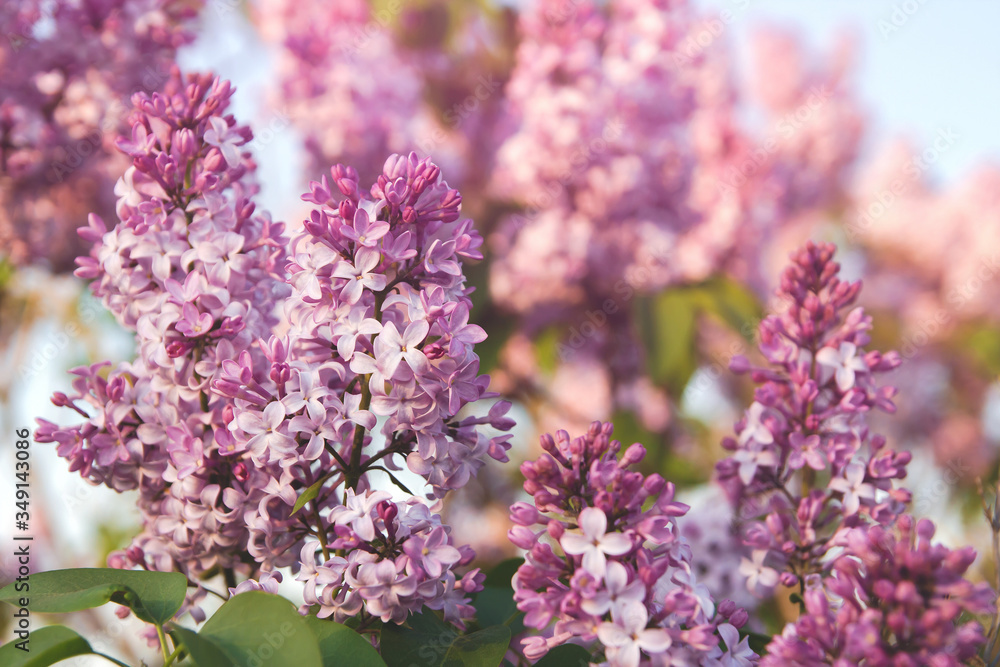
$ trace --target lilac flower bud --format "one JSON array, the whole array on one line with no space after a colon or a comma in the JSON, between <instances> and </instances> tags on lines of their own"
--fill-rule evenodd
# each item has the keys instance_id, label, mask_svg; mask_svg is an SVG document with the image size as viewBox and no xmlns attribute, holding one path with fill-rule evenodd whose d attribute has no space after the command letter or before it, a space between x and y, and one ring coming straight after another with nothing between
<instances>
[{"instance_id":1,"label":"lilac flower bud","mask_svg":"<svg viewBox=\"0 0 1000 667\"><path fill-rule=\"evenodd\" d=\"M565 527L561 522L551 521L546 526L546 531L550 537L557 541L561 538L565 531Z\"/></svg>"},{"instance_id":2,"label":"lilac flower bud","mask_svg":"<svg viewBox=\"0 0 1000 667\"><path fill-rule=\"evenodd\" d=\"M535 506L524 502L518 502L510 507L510 517L512 522L521 526L529 526L539 521L540 516Z\"/></svg>"},{"instance_id":3,"label":"lilac flower bud","mask_svg":"<svg viewBox=\"0 0 1000 667\"><path fill-rule=\"evenodd\" d=\"M645 458L646 452L645 448L639 443L633 443L624 453L618 463L619 467L626 468L641 462Z\"/></svg>"},{"instance_id":4,"label":"lilac flower bud","mask_svg":"<svg viewBox=\"0 0 1000 667\"><path fill-rule=\"evenodd\" d=\"M799 584L799 577L791 572L782 572L779 577L779 580L782 586L789 587L793 587Z\"/></svg>"}]
</instances>

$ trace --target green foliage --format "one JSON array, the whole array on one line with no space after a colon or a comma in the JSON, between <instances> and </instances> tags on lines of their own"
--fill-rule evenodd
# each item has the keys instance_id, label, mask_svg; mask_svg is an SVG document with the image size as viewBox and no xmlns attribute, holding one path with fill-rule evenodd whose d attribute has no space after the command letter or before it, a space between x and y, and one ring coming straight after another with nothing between
<instances>
[{"instance_id":1,"label":"green foliage","mask_svg":"<svg viewBox=\"0 0 1000 667\"><path fill-rule=\"evenodd\" d=\"M671 396L679 397L697 367L696 341L697 319L699 305L695 294L690 289L666 291L651 297L641 296L636 299L635 313L637 329L640 333L647 356L647 369L653 381L666 389Z\"/></svg>"},{"instance_id":2,"label":"green foliage","mask_svg":"<svg viewBox=\"0 0 1000 667\"><path fill-rule=\"evenodd\" d=\"M224 654L233 665L251 665L255 667L318 667L323 665L317 637L292 603L276 595L257 591L236 595L223 605L204 625L198 634L197 647L185 643L199 667L215 667L216 662L202 662L210 655ZM182 629L171 627L183 643L185 638L192 639ZM206 644L213 646L217 651L210 650Z\"/></svg>"},{"instance_id":3,"label":"green foliage","mask_svg":"<svg viewBox=\"0 0 1000 667\"><path fill-rule=\"evenodd\" d=\"M753 632L749 632L744 635L749 637L748 644L751 649L760 656L763 656L767 654L766 648L772 639L772 637L765 634Z\"/></svg>"},{"instance_id":4,"label":"green foliage","mask_svg":"<svg viewBox=\"0 0 1000 667\"><path fill-rule=\"evenodd\" d=\"M171 635L182 645L193 663L199 667L336 667L344 665L355 667L385 667L385 663L366 639L345 625L311 616L302 617L290 602L276 595L254 591L234 596L211 617L199 632L175 625L170 626Z\"/></svg>"},{"instance_id":5,"label":"green foliage","mask_svg":"<svg viewBox=\"0 0 1000 667\"><path fill-rule=\"evenodd\" d=\"M209 640L202 637L196 632L187 628L179 626L171 626L170 633L176 643L183 646L185 652L193 664L198 666L227 667L237 667L240 663L234 663L222 650Z\"/></svg>"},{"instance_id":6,"label":"green foliage","mask_svg":"<svg viewBox=\"0 0 1000 667\"><path fill-rule=\"evenodd\" d=\"M30 633L27 646L29 652L16 648L17 638L0 647L0 663L5 667L46 667L72 657L93 653L91 646L86 640L74 631L64 626L48 626Z\"/></svg>"},{"instance_id":7,"label":"green foliage","mask_svg":"<svg viewBox=\"0 0 1000 667\"><path fill-rule=\"evenodd\" d=\"M512 558L499 563L486 577L483 590L474 596L472 603L476 610L476 619L480 627L488 627L496 625L508 625L513 635L523 631L523 613L518 611L513 597L512 577L524 561L520 558Z\"/></svg>"},{"instance_id":8,"label":"green foliage","mask_svg":"<svg viewBox=\"0 0 1000 667\"><path fill-rule=\"evenodd\" d=\"M757 327L763 316L763 306L752 292L742 284L723 276L716 276L693 288L699 295L703 312L722 321L739 334L748 342L752 342L755 338Z\"/></svg>"},{"instance_id":9,"label":"green foliage","mask_svg":"<svg viewBox=\"0 0 1000 667\"><path fill-rule=\"evenodd\" d=\"M679 398L699 363L697 344L697 327L699 315L708 315L726 324L748 341L752 341L763 313L762 306L753 294L739 283L723 277L715 277L699 284L672 289L653 295L637 296L634 311L635 324L647 355L647 367L654 382L665 389L675 398Z\"/></svg>"},{"instance_id":10,"label":"green foliage","mask_svg":"<svg viewBox=\"0 0 1000 667\"><path fill-rule=\"evenodd\" d=\"M537 336L534 341L537 361L540 368L545 372L550 374L556 370L560 360L560 347L562 344L562 331L557 327L548 327Z\"/></svg>"},{"instance_id":11,"label":"green foliage","mask_svg":"<svg viewBox=\"0 0 1000 667\"><path fill-rule=\"evenodd\" d=\"M410 616L404 625L385 624L381 633L382 656L388 667L498 667L501 663L509 645L511 637L510 628L502 625L489 627L469 634L463 635L432 612L425 609L424 613Z\"/></svg>"},{"instance_id":12,"label":"green foliage","mask_svg":"<svg viewBox=\"0 0 1000 667\"><path fill-rule=\"evenodd\" d=\"M0 257L0 290L2 290L10 281L16 270L12 262L6 257Z\"/></svg>"},{"instance_id":13,"label":"green foliage","mask_svg":"<svg viewBox=\"0 0 1000 667\"><path fill-rule=\"evenodd\" d=\"M536 663L534 667L587 667L593 659L588 651L579 645L571 644L565 644L551 650L540 660Z\"/></svg>"},{"instance_id":14,"label":"green foliage","mask_svg":"<svg viewBox=\"0 0 1000 667\"><path fill-rule=\"evenodd\" d=\"M0 590L0 600L16 606L21 597L29 597L29 610L37 612L62 613L98 607L110 601L129 607L140 619L150 623L162 624L171 619L183 603L187 588L187 579L183 574L124 570L108 568L83 568L35 573L30 576L30 596L15 590L16 582Z\"/></svg>"},{"instance_id":15,"label":"green foliage","mask_svg":"<svg viewBox=\"0 0 1000 667\"><path fill-rule=\"evenodd\" d=\"M983 325L966 327L958 333L955 352L964 355L971 360L976 367L984 371L983 376L992 378L1000 373L1000 332L992 327ZM912 350L902 349L903 354L912 354ZM916 341L909 345L914 346Z\"/></svg>"},{"instance_id":16,"label":"green foliage","mask_svg":"<svg viewBox=\"0 0 1000 667\"><path fill-rule=\"evenodd\" d=\"M322 660L323 667L335 667L339 665L350 665L354 667L385 667L386 663L382 659L371 643L352 629L344 625L312 616L307 616L305 620L307 625L317 638Z\"/></svg>"},{"instance_id":17,"label":"green foliage","mask_svg":"<svg viewBox=\"0 0 1000 667\"><path fill-rule=\"evenodd\" d=\"M13 584L0 591L0 600L17 605L20 596L30 597L31 611L65 613L99 606L111 601L126 605L144 620L166 628L177 649L169 661L172 666L181 662L199 667L336 667L342 665L365 667L499 667L507 651L513 633L522 631L521 616L514 604L510 580L521 561L514 559L502 563L487 576L484 591L475 597L480 610L479 624L463 634L431 611L411 616L404 625L385 624L381 628L382 657L367 639L350 626L300 614L292 603L277 595L254 591L231 597L198 631L168 622L180 609L188 585L182 574L108 569L62 570L31 575L30 595L14 591ZM30 634L30 654L19 650L13 642L0 648L0 665L15 667L46 667L73 656L94 653L88 642L68 627L46 627Z\"/></svg>"},{"instance_id":18,"label":"green foliage","mask_svg":"<svg viewBox=\"0 0 1000 667\"><path fill-rule=\"evenodd\" d=\"M293 507L292 514L294 514L304 507L309 501L317 497L322 486L327 480L326 476L324 478L309 486L297 499Z\"/></svg>"}]
</instances>

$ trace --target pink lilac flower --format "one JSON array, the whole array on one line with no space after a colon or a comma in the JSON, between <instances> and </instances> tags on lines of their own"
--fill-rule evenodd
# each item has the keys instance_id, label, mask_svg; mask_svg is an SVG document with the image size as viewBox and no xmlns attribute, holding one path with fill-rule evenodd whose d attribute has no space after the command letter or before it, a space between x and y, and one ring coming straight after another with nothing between
<instances>
[{"instance_id":1,"label":"pink lilac flower","mask_svg":"<svg viewBox=\"0 0 1000 667\"><path fill-rule=\"evenodd\" d=\"M252 161L241 149L235 167L227 155L250 140L250 131L223 114L232 91L227 82L176 73L164 92L138 98L131 139L119 141L134 163L118 208L122 220L110 231L96 215L81 233L94 247L77 269L122 325L135 332L140 357L103 377L102 365L76 370L75 396L55 395L55 404L73 408L86 423L64 428L40 421L38 440L55 443L74 471L119 490L138 488L146 527L128 552L112 556L115 566L185 571L194 583L215 568L261 581L243 587L256 590L277 567L290 566L313 592L335 580L344 587L331 598L307 597L325 613L366 614L397 624L426 604L459 625L473 613L466 596L481 584L476 572L458 574L473 558L472 550L455 545L423 504L392 505L387 492L372 490L372 475L383 475L402 487L394 473L404 463L428 481L431 501L467 483L488 457L505 461L509 435L488 435L487 429L510 430L509 403L500 401L481 411L465 407L492 397L473 348L486 334L467 321L471 304L460 267L463 259L482 259L472 222L460 217L461 196L444 182L436 165L416 157L390 156L366 199L350 167L332 168L333 190L326 176L304 197L317 207L290 245L282 235L284 228L253 208ZM292 511L297 500L311 486L314 498L299 514ZM284 303L284 335L278 336L274 302ZM376 225L351 225L360 211L377 217ZM201 588L188 597L195 614ZM352 551L347 560L333 554L338 548Z\"/></svg>"},{"instance_id":2,"label":"pink lilac flower","mask_svg":"<svg viewBox=\"0 0 1000 667\"><path fill-rule=\"evenodd\" d=\"M274 96L273 108L304 129L313 172L335 162L352 163L366 181L377 176L386 155L411 148L437 128L430 111L422 100L421 72L401 51L388 30L376 26L371 8L365 0L348 0L340 2L268 0L259 7L261 25L266 37L280 45L278 66L281 93Z\"/></svg>"},{"instance_id":3,"label":"pink lilac flower","mask_svg":"<svg viewBox=\"0 0 1000 667\"><path fill-rule=\"evenodd\" d=\"M574 3L569 12L561 1L547 0L534 4L520 16L521 41L507 91L511 131L498 150L493 189L524 207L526 213L509 216L495 235L497 258L491 269L491 288L502 304L543 323L562 316L566 308L600 305L607 298L618 298L612 287L622 279L637 287L632 274L640 269L645 277L638 289L649 292L678 279L666 259L678 235L698 220L683 204L690 167L685 159L684 125L691 110L691 89L671 61L689 19L685 3L633 0L606 5L587 1Z\"/></svg>"},{"instance_id":4,"label":"pink lilac flower","mask_svg":"<svg viewBox=\"0 0 1000 667\"><path fill-rule=\"evenodd\" d=\"M192 39L193 4L174 0L114 0L47 2L27 0L5 3L0 10L0 58L4 72L0 85L0 258L15 264L38 263L58 272L71 271L74 259L84 247L73 232L93 210L106 218L115 214L116 180L129 162L115 150L115 135L127 130L131 95L158 89L167 79L177 48Z\"/></svg>"},{"instance_id":5,"label":"pink lilac flower","mask_svg":"<svg viewBox=\"0 0 1000 667\"><path fill-rule=\"evenodd\" d=\"M638 667L642 652L651 655L663 653L670 647L671 639L665 630L657 628L647 628L648 614L646 607L639 600L612 611L612 622L602 622L597 629L597 636L604 645L610 663L624 667Z\"/></svg>"},{"instance_id":6,"label":"pink lilac flower","mask_svg":"<svg viewBox=\"0 0 1000 667\"><path fill-rule=\"evenodd\" d=\"M872 319L854 304L862 285L840 281L833 246L810 243L792 255L792 263L782 275L776 299L787 307L781 314L768 316L760 325L760 350L769 365L757 368L741 357L734 359L732 369L749 373L757 386L755 400L736 427L738 439L727 438L722 445L732 453L717 466L720 481L729 494L741 523L744 542L751 554L739 568L751 587L762 594L779 582L804 585L805 576L825 572L824 558L842 537L843 531L867 522L890 524L909 500L909 491L893 487L893 480L904 478L910 453L888 450L882 437L868 433L865 414L874 409L892 413L895 388L877 385L875 377L900 365L898 354L864 351Z\"/></svg>"},{"instance_id":7,"label":"pink lilac flower","mask_svg":"<svg viewBox=\"0 0 1000 667\"><path fill-rule=\"evenodd\" d=\"M413 498L407 502L392 502L384 492L370 492L358 497L348 488L347 504L331 511L330 521L337 526L336 537L328 546L313 540L304 542L299 556L300 568L297 579L305 583L305 609L318 606L318 617L331 617L342 622L362 611L385 622L401 623L411 613L420 611L422 607L443 611L446 620L461 625L474 614L467 595L482 589L483 576L476 568L458 576L456 569L466 567L475 555L469 547L454 545L448 530L420 499ZM346 557L325 555L329 549L346 550Z\"/></svg>"},{"instance_id":8,"label":"pink lilac flower","mask_svg":"<svg viewBox=\"0 0 1000 667\"><path fill-rule=\"evenodd\" d=\"M486 428L510 429L506 401L493 402L488 411L466 408L497 396L487 391L489 377L480 375L474 345L485 338L484 331L468 323L470 303L461 264L464 259L480 259L479 239L469 220L460 218L461 196L442 179L437 165L411 156L390 156L375 183L365 192L352 168L337 164L302 197L315 207L291 245L286 282L292 293L284 302L287 331L256 343L262 353L225 362L212 388L234 401L229 420L230 454L271 472L263 497L256 505L240 499L250 535L248 549L264 569L291 565L307 585L306 603L340 619L357 613L397 624L426 604L458 624L472 614L466 595L476 589L475 575L456 573L471 561L472 550L456 546L423 506L391 504L388 493L372 485L380 477L411 493L395 474L403 464L428 482L428 502L466 484L489 458L505 461L509 435L487 435ZM308 487L314 498L297 514L292 512L296 499ZM417 526L417 514L426 514L427 522ZM350 549L346 558L334 554L337 549ZM436 262L425 261L433 250Z\"/></svg>"},{"instance_id":9,"label":"pink lilac flower","mask_svg":"<svg viewBox=\"0 0 1000 667\"><path fill-rule=\"evenodd\" d=\"M606 556L620 556L632 549L632 544L626 536L619 533L607 533L607 518L603 511L595 508L586 508L579 514L578 521L581 534L566 532L559 541L566 554L582 556L582 566L597 578L605 576L607 563Z\"/></svg>"},{"instance_id":10,"label":"pink lilac flower","mask_svg":"<svg viewBox=\"0 0 1000 667\"><path fill-rule=\"evenodd\" d=\"M810 589L804 594L806 612L770 642L761 667L815 667L821 665L869 665L873 667L921 667L926 665L957 667L974 658L985 640L980 624L963 615L993 613L995 594L986 583L970 583L965 577L977 554L970 546L956 551L931 542L936 528L929 520L900 516L896 531L878 525L862 526L848 530L844 553L835 560L827 585Z\"/></svg>"},{"instance_id":11,"label":"pink lilac flower","mask_svg":"<svg viewBox=\"0 0 1000 667\"><path fill-rule=\"evenodd\" d=\"M271 303L285 293L280 274L287 242L282 226L254 208L253 161L241 150L238 164L230 165L204 135L221 124L242 144L250 140L251 132L225 113L233 91L229 84L208 76L182 76L175 69L161 92L135 95L130 137L120 137L118 145L132 164L119 182L118 223L110 228L95 214L79 234L92 247L89 256L79 257L77 275L91 281L91 289L123 327L135 334L138 358L109 370L106 363L75 369L74 395L55 394L54 403L74 410L84 421L64 428L39 419L38 441L56 443L58 454L90 481L121 491L136 489L144 526L128 551L111 555L113 566L184 572L195 584L204 573L220 568L250 576L257 570L244 562L250 536L243 514L246 505L257 507L266 497L275 466L256 468L228 455L236 450L227 427L233 416L233 400L212 390L212 382L227 364L249 363L258 352L250 344L277 324ZM194 589L185 608L196 614L204 590ZM260 421L262 434L271 422Z\"/></svg>"},{"instance_id":12,"label":"pink lilac flower","mask_svg":"<svg viewBox=\"0 0 1000 667\"><path fill-rule=\"evenodd\" d=\"M746 613L727 600L717 607L705 588L697 582L691 563L691 550L681 536L677 520L687 512L687 506L674 501L674 486L655 474L647 476L629 469L644 459L645 449L638 443L621 452L621 443L611 439L612 424L595 422L585 435L573 439L564 431L542 437L542 456L521 465L525 491L531 494L533 503L517 502L509 510L513 524L508 539L527 553L514 578L515 599L527 626L542 632L522 639L521 650L529 660L536 660L553 647L571 640L604 653L610 665L671 664L742 665L743 644L720 646L718 630L725 625L734 630L746 621Z\"/></svg>"},{"instance_id":13,"label":"pink lilac flower","mask_svg":"<svg viewBox=\"0 0 1000 667\"><path fill-rule=\"evenodd\" d=\"M281 572L263 572L258 580L248 579L242 582L238 586L229 589L230 596L251 591L261 591L273 594L278 594L278 585L283 581L283 576Z\"/></svg>"}]
</instances>

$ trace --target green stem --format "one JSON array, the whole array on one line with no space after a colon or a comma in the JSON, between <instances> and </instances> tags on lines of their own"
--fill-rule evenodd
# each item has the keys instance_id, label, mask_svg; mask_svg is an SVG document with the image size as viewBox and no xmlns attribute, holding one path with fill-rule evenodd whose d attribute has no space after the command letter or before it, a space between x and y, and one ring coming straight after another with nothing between
<instances>
[{"instance_id":1,"label":"green stem","mask_svg":"<svg viewBox=\"0 0 1000 667\"><path fill-rule=\"evenodd\" d=\"M362 454L365 429L361 424L356 425L352 446L350 466L345 475L348 487L356 491L362 473L361 468L362 464L361 460ZM361 398L359 410L369 410L371 399L371 393L369 383L370 379L370 375L366 375L361 384Z\"/></svg>"},{"instance_id":2,"label":"green stem","mask_svg":"<svg viewBox=\"0 0 1000 667\"><path fill-rule=\"evenodd\" d=\"M165 634L163 628L161 624L156 624L156 628L162 652L164 659L166 665L170 659L170 654L168 650Z\"/></svg>"},{"instance_id":3,"label":"green stem","mask_svg":"<svg viewBox=\"0 0 1000 667\"><path fill-rule=\"evenodd\" d=\"M178 645L173 652L167 659L164 664L164 667L169 667L182 651L182 647Z\"/></svg>"},{"instance_id":4,"label":"green stem","mask_svg":"<svg viewBox=\"0 0 1000 667\"><path fill-rule=\"evenodd\" d=\"M320 512L319 500L314 498L312 502L313 510L313 516L316 522L316 534L320 542L322 552L325 560L329 560L330 556L329 549L326 540L326 531L323 525L323 521Z\"/></svg>"},{"instance_id":5,"label":"green stem","mask_svg":"<svg viewBox=\"0 0 1000 667\"><path fill-rule=\"evenodd\" d=\"M349 470L344 470L346 486L355 491L362 475L361 462L365 429L361 424L357 424L354 433ZM371 374L364 376L360 382L361 396L359 410L368 410L371 402L371 395L370 384ZM375 294L373 318L381 322L380 312L385 296L395 285L399 279L391 283L384 291Z\"/></svg>"}]
</instances>

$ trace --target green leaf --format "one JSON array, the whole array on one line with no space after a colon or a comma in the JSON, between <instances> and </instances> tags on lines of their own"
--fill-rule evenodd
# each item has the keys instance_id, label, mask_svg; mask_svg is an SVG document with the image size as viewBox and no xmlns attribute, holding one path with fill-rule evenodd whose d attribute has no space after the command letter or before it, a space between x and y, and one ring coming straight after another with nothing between
<instances>
[{"instance_id":1,"label":"green leaf","mask_svg":"<svg viewBox=\"0 0 1000 667\"><path fill-rule=\"evenodd\" d=\"M199 667L235 667L234 662L229 659L219 646L190 629L180 626L172 625L169 630L175 641L183 645L192 662Z\"/></svg>"},{"instance_id":2,"label":"green leaf","mask_svg":"<svg viewBox=\"0 0 1000 667\"><path fill-rule=\"evenodd\" d=\"M488 627L496 625L508 625L511 629L512 634L517 634L523 630L523 614L518 611L513 597L512 578L524 560L520 558L511 558L500 563L489 572L486 577L483 590L476 594L472 600L473 607L477 610L476 619L481 627Z\"/></svg>"},{"instance_id":3,"label":"green leaf","mask_svg":"<svg viewBox=\"0 0 1000 667\"><path fill-rule=\"evenodd\" d=\"M509 646L511 635L510 628L503 626L494 626L466 635L460 635L456 629L443 621L432 612L425 610L423 614L411 615L404 626L389 624L383 626L381 634L382 656L388 667L498 667Z\"/></svg>"},{"instance_id":4,"label":"green leaf","mask_svg":"<svg viewBox=\"0 0 1000 667\"><path fill-rule=\"evenodd\" d=\"M983 376L996 376L1000 371L1000 333L992 326L968 326L959 330L956 336L956 352L964 355L972 360L974 364L984 371ZM920 346L915 343L927 340L926 336L915 340L915 342L908 341L903 347L903 354L911 353Z\"/></svg>"},{"instance_id":5,"label":"green leaf","mask_svg":"<svg viewBox=\"0 0 1000 667\"><path fill-rule=\"evenodd\" d=\"M47 626L30 633L26 645L28 652L16 647L20 640L14 639L0 647L0 663L6 667L47 667L71 657L94 653L87 640L69 628L62 626Z\"/></svg>"},{"instance_id":6,"label":"green leaf","mask_svg":"<svg viewBox=\"0 0 1000 667\"><path fill-rule=\"evenodd\" d=\"M253 667L323 667L317 638L292 603L276 595L257 591L252 591L234 596L219 609L204 625L199 634L201 638L213 644L235 664Z\"/></svg>"},{"instance_id":7,"label":"green leaf","mask_svg":"<svg viewBox=\"0 0 1000 667\"><path fill-rule=\"evenodd\" d=\"M545 329L537 336L534 343L536 351L536 356L539 367L545 372L550 374L554 372L562 359L563 351L562 333L558 327L551 326Z\"/></svg>"},{"instance_id":8,"label":"green leaf","mask_svg":"<svg viewBox=\"0 0 1000 667\"><path fill-rule=\"evenodd\" d=\"M768 635L754 632L748 632L745 636L749 637L748 646L756 653L761 656L766 655L767 653L766 647L770 644L772 637Z\"/></svg>"},{"instance_id":9,"label":"green leaf","mask_svg":"<svg viewBox=\"0 0 1000 667\"><path fill-rule=\"evenodd\" d=\"M623 449L627 449L633 443L640 443L652 450L667 449L659 446L663 440L663 436L647 429L641 422L636 414L630 410L619 410L614 413L611 420L614 425L613 437L622 443Z\"/></svg>"},{"instance_id":10,"label":"green leaf","mask_svg":"<svg viewBox=\"0 0 1000 667\"><path fill-rule=\"evenodd\" d=\"M308 502L317 497L318 494L323 485L328 480L324 477L310 486L299 496L294 505L292 511L293 515L305 506Z\"/></svg>"},{"instance_id":11,"label":"green leaf","mask_svg":"<svg viewBox=\"0 0 1000 667\"><path fill-rule=\"evenodd\" d=\"M488 301L479 301L485 305L479 312L470 317L473 323L478 324L489 333L486 340L475 345L475 352L479 357L481 374L489 374L497 369L500 363L501 354L504 347L517 329L517 318L509 316L501 311L499 306Z\"/></svg>"},{"instance_id":12,"label":"green leaf","mask_svg":"<svg viewBox=\"0 0 1000 667\"><path fill-rule=\"evenodd\" d=\"M499 667L509 647L511 636L511 629L502 625L494 626L466 635L458 637L448 650L441 665L445 667Z\"/></svg>"},{"instance_id":13,"label":"green leaf","mask_svg":"<svg viewBox=\"0 0 1000 667\"><path fill-rule=\"evenodd\" d=\"M457 629L441 620L433 613L425 609L424 613L411 615L403 626L389 623L383 625L381 632L381 655L388 667L437 667L443 664L444 657L459 634Z\"/></svg>"},{"instance_id":14,"label":"green leaf","mask_svg":"<svg viewBox=\"0 0 1000 667\"><path fill-rule=\"evenodd\" d=\"M29 610L38 612L59 613L78 611L100 606L110 601L129 607L141 620L161 625L173 617L184 602L188 581L183 574L103 568L82 568L35 573L30 576ZM17 592L13 583L0 590L0 601L16 605L23 593Z\"/></svg>"},{"instance_id":15,"label":"green leaf","mask_svg":"<svg viewBox=\"0 0 1000 667\"><path fill-rule=\"evenodd\" d=\"M333 621L321 619L314 616L309 616L305 618L306 623L317 639L324 667L338 667L338 665L349 665L353 667L387 667L385 663L370 642L349 627Z\"/></svg>"},{"instance_id":16,"label":"green leaf","mask_svg":"<svg viewBox=\"0 0 1000 667\"><path fill-rule=\"evenodd\" d=\"M723 276L716 276L699 284L671 289L654 295L637 297L634 310L636 327L642 338L647 355L649 374L656 384L663 387L675 398L679 398L700 362L696 342L698 316L703 313L711 315L725 323L749 341L753 341L763 313L762 306L753 293L737 282Z\"/></svg>"},{"instance_id":17,"label":"green leaf","mask_svg":"<svg viewBox=\"0 0 1000 667\"><path fill-rule=\"evenodd\" d=\"M551 650L540 660L536 663L534 667L586 667L590 664L592 657L588 651L579 645L571 644L565 644Z\"/></svg>"},{"instance_id":18,"label":"green leaf","mask_svg":"<svg viewBox=\"0 0 1000 667\"><path fill-rule=\"evenodd\" d=\"M763 314L763 307L754 293L738 282L723 276L715 276L696 288L700 295L700 302L704 310L716 316L751 343L754 339Z\"/></svg>"},{"instance_id":19,"label":"green leaf","mask_svg":"<svg viewBox=\"0 0 1000 667\"><path fill-rule=\"evenodd\" d=\"M658 385L665 388L674 398L679 397L698 365L696 346L696 331L699 297L693 290L673 289L651 296L636 297L635 308L636 327L642 338L648 359L647 367L651 378Z\"/></svg>"},{"instance_id":20,"label":"green leaf","mask_svg":"<svg viewBox=\"0 0 1000 667\"><path fill-rule=\"evenodd\" d=\"M4 257L0 259L0 289L4 288L14 275L15 271L15 268L12 262L8 258Z\"/></svg>"}]
</instances>

